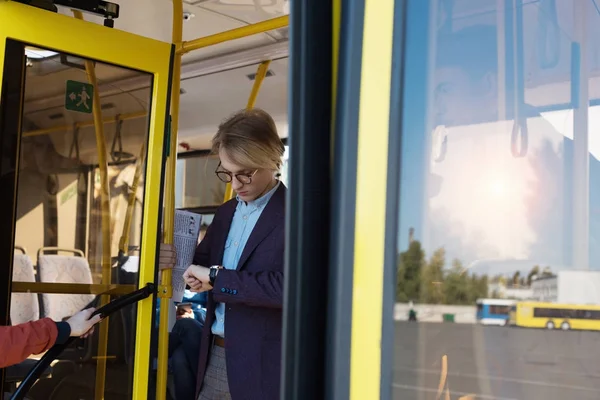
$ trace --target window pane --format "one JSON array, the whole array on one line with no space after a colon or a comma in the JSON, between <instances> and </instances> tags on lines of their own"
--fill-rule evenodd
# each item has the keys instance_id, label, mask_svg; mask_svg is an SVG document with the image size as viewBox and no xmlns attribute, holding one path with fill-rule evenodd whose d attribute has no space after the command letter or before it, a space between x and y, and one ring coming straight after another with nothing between
<instances>
[{"instance_id":1,"label":"window pane","mask_svg":"<svg viewBox=\"0 0 600 400\"><path fill-rule=\"evenodd\" d=\"M95 87L89 83L85 60L65 54L51 56L28 60L27 64L18 175L17 212L15 227L15 253L13 269L13 294L11 300L11 319L13 324L45 317L60 321L91 305L97 307L115 297L92 294L86 285L87 294L75 294L82 284L93 285L93 293L106 292L112 287L116 296L137 289L139 268L136 259L140 250L145 181L145 164L152 82L152 75L98 62L92 63L97 79ZM101 336L104 328L97 328L91 337L76 342L61 354L51 369L51 375L39 380L27 395L34 399L94 399L97 378L105 378L104 397L117 399L132 398L135 338L136 334L136 309L135 305L114 314L108 319L107 346L103 351ZM106 145L104 156L107 163L108 203L104 201L98 142L101 138ZM92 111L96 105L100 108L104 138L95 127ZM38 282L52 285L54 292L36 295ZM100 104L95 104L94 91L100 95ZM140 170L139 180L135 182L138 161ZM110 242L105 241L105 233L110 233Z\"/></svg>"},{"instance_id":2,"label":"window pane","mask_svg":"<svg viewBox=\"0 0 600 400\"><path fill-rule=\"evenodd\" d=\"M397 304L396 338L393 392L395 399L436 398L444 361L448 363L441 398L457 399L470 394L475 398L532 399L598 398L600 367L593 361L594 333L547 332L542 329L600 330L600 322L591 318L577 318L580 305L600 305L600 136L597 132L600 119L600 14L593 1L533 1L501 2L489 0L439 1L408 2L403 104L402 159L398 241ZM477 318L476 300L486 298L537 300L526 309L499 302ZM417 312L417 322L408 322L410 309ZM503 325L515 323L525 329L512 329ZM573 305L561 308L552 303Z\"/></svg>"},{"instance_id":3,"label":"window pane","mask_svg":"<svg viewBox=\"0 0 600 400\"><path fill-rule=\"evenodd\" d=\"M223 203L226 188L226 184L217 178L215 171L219 163L218 157L211 155L183 159L184 163L183 172L183 196L182 207L185 208L215 206Z\"/></svg>"}]
</instances>

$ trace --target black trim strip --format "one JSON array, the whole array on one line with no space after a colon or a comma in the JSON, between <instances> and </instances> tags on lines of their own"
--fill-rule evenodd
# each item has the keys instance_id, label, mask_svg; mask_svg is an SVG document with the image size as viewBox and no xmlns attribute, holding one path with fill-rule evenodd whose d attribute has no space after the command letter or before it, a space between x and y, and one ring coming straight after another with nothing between
<instances>
[{"instance_id":1,"label":"black trim strip","mask_svg":"<svg viewBox=\"0 0 600 400\"><path fill-rule=\"evenodd\" d=\"M293 1L291 13L290 70L288 97L290 159L289 180L290 188L286 202L286 251L284 301L281 398L288 400L324 399L325 375L325 336L327 320L324 301L328 287L330 196L332 84L332 32L333 18L331 2L317 2Z\"/></svg>"},{"instance_id":2,"label":"black trim strip","mask_svg":"<svg viewBox=\"0 0 600 400\"><path fill-rule=\"evenodd\" d=\"M169 141L173 132L166 131L172 129L172 125L170 121L171 115L171 96L173 80L174 59L176 50L175 45L171 45L170 63L168 79L168 85L164 129L165 129L163 145L163 156L160 183L161 190L159 194L159 201L158 224L155 251L155 260L159 260L160 246L161 241L164 211L163 203L164 199L167 162L169 154L164 150L170 147ZM150 358L148 376L153 376L153 358L157 356L158 352L158 338L159 334L157 320L159 317L156 312L157 307L158 295L153 296L153 307L150 342L151 346L150 351ZM148 399L156 398L156 380L148 379ZM154 276L154 281L158 286L159 282L159 269L155 267ZM146 171L148 171L148 166L146 163ZM153 195L146 192L145 195ZM154 263L157 267L158 262Z\"/></svg>"},{"instance_id":3,"label":"black trim strip","mask_svg":"<svg viewBox=\"0 0 600 400\"><path fill-rule=\"evenodd\" d=\"M14 246L15 223L17 203L17 190L22 107L24 97L25 79L25 57L24 44L7 38L4 56L2 91L0 102L0 185L3 189L3 194L0 198L0 208L4 211L0 212L0 258L2 264L0 268L0 286L5 288L0 295L0 325L4 326L9 325ZM0 368L0 396L4 391L4 370Z\"/></svg>"},{"instance_id":4,"label":"black trim strip","mask_svg":"<svg viewBox=\"0 0 600 400\"><path fill-rule=\"evenodd\" d=\"M394 340L395 325L394 320L394 313L396 282L398 230L399 229L398 214L401 194L400 190L401 174L402 135L404 73L404 54L406 31L407 0L395 0L394 21L390 107L387 178L384 264L382 322L381 367L380 400L392 399Z\"/></svg>"},{"instance_id":5,"label":"black trim strip","mask_svg":"<svg viewBox=\"0 0 600 400\"><path fill-rule=\"evenodd\" d=\"M180 152L177 154L177 158L180 159L204 157L208 156L212 154L210 149L201 149L197 150L193 150L184 152ZM281 140L284 145L288 145L288 138L286 137L287 138L282 138Z\"/></svg>"},{"instance_id":6,"label":"black trim strip","mask_svg":"<svg viewBox=\"0 0 600 400\"><path fill-rule=\"evenodd\" d=\"M365 0L342 0L341 10L337 92L336 97L336 107L334 159L331 212L332 216L330 258L330 279L327 300L327 313L328 317L327 342L326 399L348 399L350 395L350 361L352 326L353 275L355 236L356 189L358 146L358 128L363 48L363 33Z\"/></svg>"},{"instance_id":7,"label":"black trim strip","mask_svg":"<svg viewBox=\"0 0 600 400\"><path fill-rule=\"evenodd\" d=\"M220 205L211 205L211 206L189 207L178 208L178 210L186 211L199 214L215 214Z\"/></svg>"}]
</instances>

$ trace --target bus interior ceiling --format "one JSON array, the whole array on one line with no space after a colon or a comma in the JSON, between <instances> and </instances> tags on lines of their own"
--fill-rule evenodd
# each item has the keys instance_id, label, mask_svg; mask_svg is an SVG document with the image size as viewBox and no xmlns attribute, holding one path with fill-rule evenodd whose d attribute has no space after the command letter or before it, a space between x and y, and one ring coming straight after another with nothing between
<instances>
[{"instance_id":1,"label":"bus interior ceiling","mask_svg":"<svg viewBox=\"0 0 600 400\"><path fill-rule=\"evenodd\" d=\"M529 122L546 118L542 133L529 136L529 154L542 151L546 140L559 149L561 140L573 137L580 160L591 152L595 163L600 155L591 133L600 119L600 42L581 37L600 37L598 14L588 13L587 33L582 33L575 22L583 17L570 2L558 2L558 22L549 36L554 42L540 44L539 21L547 17L537 2L522 2L518 13L510 7L498 8L498 4L514 3L494 0L459 0L448 2L431 0L429 4L453 3L452 10L439 20L439 31L455 32L470 26L487 25L498 39L497 75L497 114L480 123L465 120L444 126L443 133L452 142L447 159L429 160L442 146L436 140L437 129L420 143L409 133L403 136L403 152L412 153L424 167L421 172L412 165L404 165L418 176L419 188L402 188L401 206L416 206L399 216L398 254L413 240L411 228L429 255L433 249L444 248L448 259L461 259L469 273L490 276L511 274L535 265L552 265L554 273L563 265L554 259L540 263L533 251L524 249L528 238L498 240L499 232L518 237L506 221L524 223L527 210L498 222L484 212L494 203L500 216L510 202L493 192L488 198L463 200L479 177L472 167L459 153L475 143L488 145L501 162L474 151L473 160L507 168L498 176L520 187L528 158L510 153L509 136L519 112L540 114ZM92 114L65 110L65 80L88 82L82 60L69 56L52 55L36 58L34 48L27 67L18 195L18 216L15 244L26 248L36 264L36 250L47 245L83 250L90 265L94 284L102 281L100 241L102 224L98 178L98 152ZM272 60L256 103L274 117L281 137L288 137L288 29L282 28L199 49L183 55L181 79L178 140L180 157L176 185L176 207L214 207L223 199L224 185L213 176L218 160L193 151L210 149L210 140L221 120L246 106L258 65L265 60ZM95 63L108 156L111 205L111 255L116 257L135 164L147 139L152 76L112 65ZM285 15L289 12L289 0L258 1L240 0L184 0L184 40L191 40ZM172 3L166 0L131 0L123 4L114 28L171 43ZM571 191L561 196L573 200L572 210L555 210L557 221L576 226L589 211L577 212L579 201L589 202L589 181L577 179ZM139 185L130 245L140 244L144 185ZM569 247L578 238L584 253L590 243L590 229L557 239L558 247ZM426 74L420 65L418 79L424 80L422 87L434 86L436 61L425 59ZM434 175L446 180L446 185L428 199L419 185L427 187ZM450 216L465 231L457 234L438 225L437 213ZM589 256L564 258L567 268L588 267ZM551 180L566 179L567 164L576 162L561 155L559 172ZM417 356L424 360L438 360L440 355L432 345ZM407 40L423 45L434 55L435 39L419 41L409 35ZM420 336L403 349L432 344ZM481 135L481 130L498 128L500 135ZM86 15L87 20L102 25L101 18ZM524 190L508 200L526 199ZM428 119L425 130L436 127L436 122ZM59 8L62 14L72 15L71 9ZM586 126L587 132L578 134L576 127ZM468 243L470 234L477 237L476 243ZM402 118L422 118L414 113ZM591 68L580 68L585 60ZM484 210L474 218L478 206ZM419 62L408 58L406 65ZM589 167L581 176L589 177Z\"/></svg>"},{"instance_id":2,"label":"bus interior ceiling","mask_svg":"<svg viewBox=\"0 0 600 400\"><path fill-rule=\"evenodd\" d=\"M99 195L93 184L86 188L88 180L98 180L98 155L92 114L65 110L65 81L87 82L84 60L70 55L58 54L49 49L28 48L19 184L18 218L15 244L29 249L34 262L37 248L50 245L82 249L90 260L96 284L100 279L100 252L88 251L93 237L100 238L99 231L92 235L89 229L100 229L99 219L94 225L94 215L101 213L100 207L85 197L78 199L90 208L88 217L76 217L77 201L61 206L61 196L75 187L93 190L92 199ZM210 149L210 140L221 120L236 110L244 108L253 85L257 67L261 61L272 59L256 103L274 116L281 137L287 137L287 27L193 51L183 56L178 152ZM112 255L116 256L124 214L127 208L128 188L132 182L135 163L148 133L148 116L151 94L152 77L144 73L98 62L95 67L101 104L105 141L108 153L111 206ZM184 2L184 40L190 40L284 15L287 1L277 1L267 7L249 6L243 2L226 4L216 1ZM121 8L121 15L115 22L115 28L165 41L170 41L172 11L170 2L159 0L150 3L136 0ZM200 168L199 175L206 175L208 162L198 163L188 159L187 177L191 177L189 167ZM34 223L46 228L33 236L28 229L18 228ZM214 200L220 193L220 185L216 183L209 198ZM102 24L102 19L85 13L86 20ZM59 6L59 13L72 16L71 10ZM210 201L196 204L188 198L188 205L214 205ZM195 188L196 197L207 197L200 188ZM133 238L139 239L139 228L132 228ZM92 226L78 229L75 220ZM140 203L143 196L142 184L138 188ZM139 203L135 213L142 212Z\"/></svg>"}]
</instances>

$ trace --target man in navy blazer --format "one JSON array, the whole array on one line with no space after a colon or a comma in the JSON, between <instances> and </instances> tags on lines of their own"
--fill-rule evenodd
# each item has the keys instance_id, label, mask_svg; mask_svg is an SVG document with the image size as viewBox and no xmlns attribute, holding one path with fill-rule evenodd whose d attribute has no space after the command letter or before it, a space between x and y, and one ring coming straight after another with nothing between
<instances>
[{"instance_id":1,"label":"man in navy blazer","mask_svg":"<svg viewBox=\"0 0 600 400\"><path fill-rule=\"evenodd\" d=\"M220 179L231 184L238 196L219 207L205 237L197 248L193 263L183 276L194 292L208 291L206 320L202 334L198 371L197 399L274 400L279 398L281 354L284 252L285 240L285 209L286 187L276 178L284 148L270 116L263 111L254 109L237 113L221 125L213 141L213 150L219 154L221 163L215 172Z\"/></svg>"}]
</instances>

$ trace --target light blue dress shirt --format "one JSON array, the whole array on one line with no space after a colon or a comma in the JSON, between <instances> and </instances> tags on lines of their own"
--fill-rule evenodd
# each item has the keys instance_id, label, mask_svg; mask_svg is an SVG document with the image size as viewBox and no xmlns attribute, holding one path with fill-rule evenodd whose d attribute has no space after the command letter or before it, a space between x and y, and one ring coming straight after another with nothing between
<instances>
[{"instance_id":1,"label":"light blue dress shirt","mask_svg":"<svg viewBox=\"0 0 600 400\"><path fill-rule=\"evenodd\" d=\"M232 270L236 269L245 246L262 212L281 183L279 181L274 188L261 197L251 202L246 203L237 197L238 203L231 223L229 232L226 241L222 264L224 268ZM213 334L224 338L225 303L217 303L215 310L215 319L211 329Z\"/></svg>"}]
</instances>

